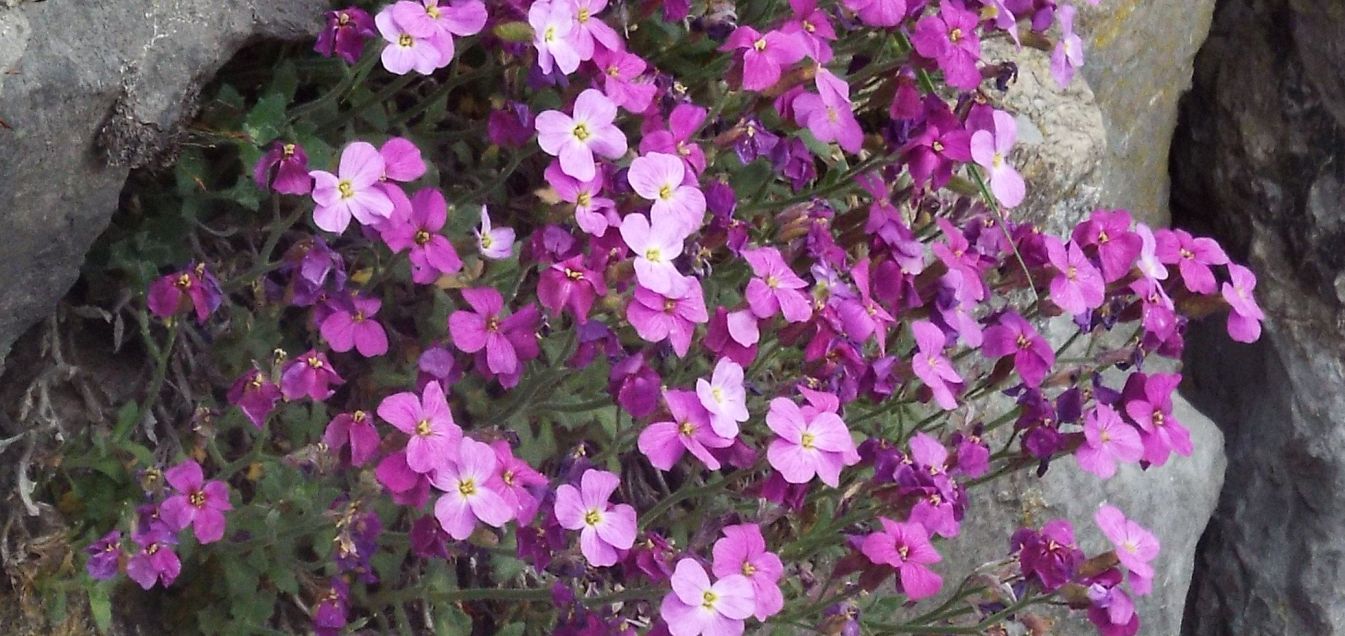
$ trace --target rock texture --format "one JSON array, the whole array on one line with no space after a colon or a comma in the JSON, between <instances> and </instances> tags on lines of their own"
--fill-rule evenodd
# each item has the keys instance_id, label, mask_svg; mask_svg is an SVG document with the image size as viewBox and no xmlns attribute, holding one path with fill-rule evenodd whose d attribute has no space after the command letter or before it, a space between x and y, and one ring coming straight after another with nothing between
<instances>
[{"instance_id":1,"label":"rock texture","mask_svg":"<svg viewBox=\"0 0 1345 636\"><path fill-rule=\"evenodd\" d=\"M205 3L194 0L53 0L17 3L7 0L0 7L0 139L0 223L6 230L5 258L0 259L0 362L22 330L46 315L74 281L86 250L110 219L129 168L153 162L171 143L176 126L193 111L196 92L237 50L256 37L294 38L313 33L319 27L323 0L223 0Z\"/></svg>"},{"instance_id":2,"label":"rock texture","mask_svg":"<svg viewBox=\"0 0 1345 636\"><path fill-rule=\"evenodd\" d=\"M1216 0L1107 0L1095 6L1082 2L1074 3L1081 9L1077 28L1084 38L1087 60L1082 72L1091 86L1104 119L1107 138L1101 182L1103 200L1110 206L1127 208L1152 225L1165 225L1168 218L1169 180L1169 147L1177 121L1178 100L1190 85L1194 59L1209 30Z\"/></svg>"},{"instance_id":3,"label":"rock texture","mask_svg":"<svg viewBox=\"0 0 1345 636\"><path fill-rule=\"evenodd\" d=\"M1248 258L1260 279L1256 292L1269 317L1263 341L1255 348L1235 347L1220 338L1218 322L1199 326L1191 337L1187 370L1197 404L1207 407L1224 428L1229 458L1228 483L1200 552L1186 628L1188 634L1341 634L1345 626L1345 545L1339 538L1345 523L1345 368L1345 249L1345 74L1345 6L1337 0L1223 0L1215 17L1213 32L1198 61L1195 88L1182 107L1182 126L1173 145L1174 221L1218 236L1235 258Z\"/></svg>"}]
</instances>

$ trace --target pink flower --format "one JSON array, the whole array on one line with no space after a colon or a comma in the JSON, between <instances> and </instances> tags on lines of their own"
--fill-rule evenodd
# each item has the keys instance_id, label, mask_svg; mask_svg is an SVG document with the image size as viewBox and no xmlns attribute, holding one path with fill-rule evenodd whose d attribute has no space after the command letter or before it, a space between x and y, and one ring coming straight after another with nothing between
<instances>
[{"instance_id":1,"label":"pink flower","mask_svg":"<svg viewBox=\"0 0 1345 636\"><path fill-rule=\"evenodd\" d=\"M522 525L530 524L535 517L540 503L530 490L548 485L548 479L520 458L516 458L507 440L498 440L489 444L495 453L500 469L501 487L498 492L515 512L515 516Z\"/></svg>"},{"instance_id":2,"label":"pink flower","mask_svg":"<svg viewBox=\"0 0 1345 636\"><path fill-rule=\"evenodd\" d=\"M537 51L538 64L543 73L551 74L553 67L558 68L562 74L568 75L576 70L583 58L578 49L576 30L578 26L573 6L569 0L536 0L529 9L528 20L534 31L534 45Z\"/></svg>"},{"instance_id":3,"label":"pink flower","mask_svg":"<svg viewBox=\"0 0 1345 636\"><path fill-rule=\"evenodd\" d=\"M382 325L372 318L378 313L381 306L381 300L372 297L358 296L350 299L350 307L337 305L333 312L322 321L319 331L335 352L346 352L356 348L363 357L373 357L385 354L388 349L388 337Z\"/></svg>"},{"instance_id":4,"label":"pink flower","mask_svg":"<svg viewBox=\"0 0 1345 636\"><path fill-rule=\"evenodd\" d=\"M722 577L712 584L702 566L693 559L685 558L678 562L671 579L672 592L663 598L660 613L671 636L737 636L743 633L745 619L753 615L756 605L752 583L739 573Z\"/></svg>"},{"instance_id":5,"label":"pink flower","mask_svg":"<svg viewBox=\"0 0 1345 636\"><path fill-rule=\"evenodd\" d=\"M561 200L575 205L575 221L582 231L597 237L603 237L609 227L620 225L620 218L616 213L616 204L612 199L601 196L604 184L603 171L596 171L592 179L585 181L578 180L565 174L557 161L553 161L544 172L545 179L552 187Z\"/></svg>"},{"instance_id":6,"label":"pink flower","mask_svg":"<svg viewBox=\"0 0 1345 636\"><path fill-rule=\"evenodd\" d=\"M676 268L674 261L681 254L684 241L688 234L684 220L674 211L667 209L651 210L650 219L639 213L629 214L623 219L620 230L623 240L635 255L634 269L640 285L655 293L667 295L684 284L685 278Z\"/></svg>"},{"instance_id":7,"label":"pink flower","mask_svg":"<svg viewBox=\"0 0 1345 636\"><path fill-rule=\"evenodd\" d=\"M852 269L851 274L859 293L857 298L847 298L840 302L838 310L842 324L847 335L862 343L876 334L880 352L885 352L887 327L896 321L883 307L872 298L870 282L870 261L862 260Z\"/></svg>"},{"instance_id":8,"label":"pink flower","mask_svg":"<svg viewBox=\"0 0 1345 636\"><path fill-rule=\"evenodd\" d=\"M608 4L607 0L552 0L558 4L569 4L575 25L571 39L581 61L592 59L595 53L595 40L607 50L614 51L623 49L625 44L619 34L597 16Z\"/></svg>"},{"instance_id":9,"label":"pink flower","mask_svg":"<svg viewBox=\"0 0 1345 636\"><path fill-rule=\"evenodd\" d=\"M385 69L396 75L404 75L413 70L423 75L429 75L442 65L444 55L430 36L414 36L394 18L394 5L389 5L375 16L375 23L386 44L380 56Z\"/></svg>"},{"instance_id":10,"label":"pink flower","mask_svg":"<svg viewBox=\"0 0 1345 636\"><path fill-rule=\"evenodd\" d=\"M151 589L156 583L160 583L165 587L170 586L181 573L181 561L171 547L177 541L171 536L153 535L137 538L136 541L140 548L128 561L126 571L128 576L145 590Z\"/></svg>"},{"instance_id":11,"label":"pink flower","mask_svg":"<svg viewBox=\"0 0 1345 636\"><path fill-rule=\"evenodd\" d=\"M539 144L544 151L559 158L562 172L581 181L588 181L594 178L596 171L594 153L609 159L615 159L625 154L627 147L626 137L613 123L617 113L617 106L597 89L586 89L576 98L572 116L553 110L544 111L538 115L535 122Z\"/></svg>"},{"instance_id":12,"label":"pink flower","mask_svg":"<svg viewBox=\"0 0 1345 636\"><path fill-rule=\"evenodd\" d=\"M637 285L632 300L627 307L626 317L641 338L648 342L659 342L668 338L678 356L685 356L689 349L696 324L704 324L709 319L700 282L693 277L685 277L666 294L658 293Z\"/></svg>"},{"instance_id":13,"label":"pink flower","mask_svg":"<svg viewBox=\"0 0 1345 636\"><path fill-rule=\"evenodd\" d=\"M152 314L163 319L171 318L187 305L191 305L198 323L204 323L219 307L222 303L223 296L217 280L207 269L204 263L196 263L178 272L165 275L155 280L150 286L147 293L147 305Z\"/></svg>"},{"instance_id":14,"label":"pink flower","mask_svg":"<svg viewBox=\"0 0 1345 636\"><path fill-rule=\"evenodd\" d=\"M943 355L946 339L941 329L927 320L917 320L910 324L917 347L912 363L913 371L931 390L938 405L947 410L957 409L957 402L950 384L959 385L963 380L947 357Z\"/></svg>"},{"instance_id":15,"label":"pink flower","mask_svg":"<svg viewBox=\"0 0 1345 636\"><path fill-rule=\"evenodd\" d=\"M269 379L265 373L254 368L238 378L231 387L228 393L229 402L239 407L254 426L260 429L282 396L281 388Z\"/></svg>"},{"instance_id":16,"label":"pink flower","mask_svg":"<svg viewBox=\"0 0 1345 636\"><path fill-rule=\"evenodd\" d=\"M291 400L306 396L316 401L325 401L334 391L329 387L345 383L343 379L338 375L325 355L314 350L310 350L286 364L282 371L280 384L284 399Z\"/></svg>"},{"instance_id":17,"label":"pink flower","mask_svg":"<svg viewBox=\"0 0 1345 636\"><path fill-rule=\"evenodd\" d=\"M826 64L834 56L829 43L838 38L826 12L817 7L817 0L790 0L792 18L782 26L781 30L786 33L796 34L807 46L811 57L820 63Z\"/></svg>"},{"instance_id":18,"label":"pink flower","mask_svg":"<svg viewBox=\"0 0 1345 636\"><path fill-rule=\"evenodd\" d=\"M1053 237L1046 243L1049 260L1059 273L1050 283L1051 300L1071 315L1077 315L1101 306L1104 302L1105 286L1102 275L1083 253L1076 242L1070 241L1067 246Z\"/></svg>"},{"instance_id":19,"label":"pink flower","mask_svg":"<svg viewBox=\"0 0 1345 636\"><path fill-rule=\"evenodd\" d=\"M492 288L468 288L462 290L463 297L474 311L459 310L452 313L449 318L449 331L455 346L466 353L486 352L486 365L493 374L512 375L517 371L520 363L518 345L526 345L531 337L535 350L535 337L530 333L524 333L529 327L532 317L536 315L535 307L531 313L521 311L509 317L502 316L503 299L499 292Z\"/></svg>"},{"instance_id":20,"label":"pink flower","mask_svg":"<svg viewBox=\"0 0 1345 636\"><path fill-rule=\"evenodd\" d=\"M593 61L602 72L604 92L613 102L632 113L641 113L647 110L658 89L652 81L638 79L644 74L648 67L644 59L633 53L624 50L598 49L593 56Z\"/></svg>"},{"instance_id":21,"label":"pink flower","mask_svg":"<svg viewBox=\"0 0 1345 636\"><path fill-rule=\"evenodd\" d=\"M303 195L309 194L312 189L312 179L309 175L307 155L302 147L294 143L286 143L277 141L270 149L254 166L254 181L263 192L273 190L280 194Z\"/></svg>"},{"instance_id":22,"label":"pink flower","mask_svg":"<svg viewBox=\"0 0 1345 636\"><path fill-rule=\"evenodd\" d=\"M1127 519L1122 511L1112 505L1103 505L1095 514L1094 520L1107 538L1116 548L1115 553L1122 566L1134 575L1146 579L1153 579L1154 570L1150 562L1156 557L1160 550L1160 543L1154 535L1136 523Z\"/></svg>"},{"instance_id":23,"label":"pink flower","mask_svg":"<svg viewBox=\"0 0 1345 636\"><path fill-rule=\"evenodd\" d=\"M839 99L809 93L805 93L794 100L795 120L801 125L805 125L820 142L836 142L841 148L850 153L857 153L862 148L863 132L854 116L853 110L849 102Z\"/></svg>"},{"instance_id":24,"label":"pink flower","mask_svg":"<svg viewBox=\"0 0 1345 636\"><path fill-rule=\"evenodd\" d=\"M1121 420L1120 416L1110 405L1099 404L1086 415L1083 430L1086 441L1075 451L1075 457L1081 468L1106 480L1115 474L1118 463L1134 463L1139 461L1145 452L1139 434L1133 427Z\"/></svg>"},{"instance_id":25,"label":"pink flower","mask_svg":"<svg viewBox=\"0 0 1345 636\"><path fill-rule=\"evenodd\" d=\"M516 234L513 229L507 227L493 228L487 206L482 205L480 213L480 227L475 230L479 251L483 258L490 260L503 260L511 257Z\"/></svg>"},{"instance_id":26,"label":"pink flower","mask_svg":"<svg viewBox=\"0 0 1345 636\"><path fill-rule=\"evenodd\" d=\"M982 352L989 357L1001 357L1013 355L1015 368L1026 384L1032 387L1040 386L1046 374L1055 363L1055 354L1049 343L1039 335L1033 326L1015 312L1010 311L1002 315L997 324L987 329L983 336Z\"/></svg>"},{"instance_id":27,"label":"pink flower","mask_svg":"<svg viewBox=\"0 0 1345 636\"><path fill-rule=\"evenodd\" d=\"M373 424L373 418L365 411L357 410L350 413L339 414L330 421L324 432L323 441L329 448L331 453L338 457L345 446L350 445L350 464L357 467L366 463L374 457L381 442L380 438Z\"/></svg>"},{"instance_id":28,"label":"pink flower","mask_svg":"<svg viewBox=\"0 0 1345 636\"><path fill-rule=\"evenodd\" d=\"M463 436L456 451L456 460L444 463L433 472L431 479L433 486L442 492L434 507L434 514L444 531L456 540L464 540L471 536L478 522L499 528L514 517L514 511L500 493L503 484L498 471L498 463L494 451L487 445Z\"/></svg>"},{"instance_id":29,"label":"pink flower","mask_svg":"<svg viewBox=\"0 0 1345 636\"><path fill-rule=\"evenodd\" d=\"M1070 84L1077 69L1084 65L1084 52L1081 38L1074 32L1074 20L1077 10L1073 5L1065 4L1058 7L1056 14L1059 20L1061 28L1061 37L1051 56L1051 71L1054 78L1061 87L1065 87Z\"/></svg>"},{"instance_id":30,"label":"pink flower","mask_svg":"<svg viewBox=\"0 0 1345 636\"><path fill-rule=\"evenodd\" d=\"M734 575L744 576L752 585L755 604L755 617L762 622L783 608L783 597L778 584L784 569L780 558L774 553L768 551L759 524L743 524L723 527L723 537L716 541L712 548L713 558L712 572L719 579Z\"/></svg>"},{"instance_id":31,"label":"pink flower","mask_svg":"<svg viewBox=\"0 0 1345 636\"><path fill-rule=\"evenodd\" d=\"M166 499L160 508L160 517L176 532L191 526L200 544L212 543L222 539L226 523L223 513L233 509L229 501L228 487L224 482L216 480L205 482L200 465L196 461L188 460L167 470L164 475L166 481L177 493Z\"/></svg>"},{"instance_id":32,"label":"pink flower","mask_svg":"<svg viewBox=\"0 0 1345 636\"><path fill-rule=\"evenodd\" d=\"M996 109L993 114L994 130L980 130L973 133L971 140L971 153L974 160L988 172L990 190L1002 206L1008 208L1017 207L1025 198L1025 185L1022 177L1006 159L1016 140L1016 123L1012 115Z\"/></svg>"},{"instance_id":33,"label":"pink flower","mask_svg":"<svg viewBox=\"0 0 1345 636\"><path fill-rule=\"evenodd\" d=\"M743 50L742 86L745 90L760 91L773 86L780 78L783 68L792 65L805 57L809 49L797 35L775 30L762 34L749 26L739 26L728 38L721 51Z\"/></svg>"},{"instance_id":34,"label":"pink flower","mask_svg":"<svg viewBox=\"0 0 1345 636\"><path fill-rule=\"evenodd\" d=\"M462 436L462 430L455 423L442 389L438 382L431 381L427 383L420 397L413 393L405 392L386 397L378 406L377 413L379 417L409 436L406 446L406 464L415 473L425 474L441 469L457 459L456 455Z\"/></svg>"},{"instance_id":35,"label":"pink flower","mask_svg":"<svg viewBox=\"0 0 1345 636\"><path fill-rule=\"evenodd\" d=\"M1140 234L1131 231L1132 218L1126 210L1106 210L1100 209L1094 211L1086 221L1077 225L1072 234L1074 241L1085 248L1091 248L1095 250L1105 282L1109 283L1117 281L1129 274L1137 259L1145 248L1145 241ZM1151 233L1148 239L1151 255L1153 240Z\"/></svg>"},{"instance_id":36,"label":"pink flower","mask_svg":"<svg viewBox=\"0 0 1345 636\"><path fill-rule=\"evenodd\" d=\"M364 10L357 7L350 7L337 11L330 11L325 14L327 26L319 33L314 50L325 57L338 55L348 64L356 64L364 47L365 41L375 35L374 21Z\"/></svg>"},{"instance_id":37,"label":"pink flower","mask_svg":"<svg viewBox=\"0 0 1345 636\"><path fill-rule=\"evenodd\" d=\"M364 225L377 225L393 213L393 202L377 185L384 172L385 166L384 159L372 145L366 142L353 142L343 150L337 175L321 170L310 172L315 182L312 197L317 204L313 218L318 227L326 231L340 233L346 229L352 216Z\"/></svg>"},{"instance_id":38,"label":"pink flower","mask_svg":"<svg viewBox=\"0 0 1345 636\"><path fill-rule=\"evenodd\" d=\"M552 264L541 272L537 286L538 301L554 315L558 315L564 310L570 312L577 323L586 322L593 304L598 297L606 294L607 289L601 274L586 267L583 255L578 254L563 261Z\"/></svg>"},{"instance_id":39,"label":"pink flower","mask_svg":"<svg viewBox=\"0 0 1345 636\"><path fill-rule=\"evenodd\" d=\"M628 181L637 194L652 202L651 215L660 214L676 220L684 228L695 229L701 225L706 207L706 199L698 186L685 184L686 173L684 162L676 156L662 153L650 153L633 160L628 173Z\"/></svg>"},{"instance_id":40,"label":"pink flower","mask_svg":"<svg viewBox=\"0 0 1345 636\"><path fill-rule=\"evenodd\" d=\"M638 448L656 468L668 471L679 461L685 452L689 451L711 470L718 470L721 464L709 449L731 447L734 440L718 436L710 425L710 414L692 391L664 391L663 398L673 420L652 423L642 431L638 439Z\"/></svg>"},{"instance_id":41,"label":"pink flower","mask_svg":"<svg viewBox=\"0 0 1345 636\"><path fill-rule=\"evenodd\" d=\"M1190 433L1173 414L1172 396L1180 384L1182 375L1158 373L1150 375L1135 373L1129 377L1122 393L1125 413L1142 429L1143 460L1157 466L1165 465L1172 451L1184 456L1190 456L1193 450Z\"/></svg>"},{"instance_id":42,"label":"pink flower","mask_svg":"<svg viewBox=\"0 0 1345 636\"><path fill-rule=\"evenodd\" d=\"M1184 230L1176 229L1170 230L1164 229L1155 233L1156 247L1156 254L1161 262L1167 264L1176 264L1183 281L1187 289L1197 294L1212 294L1217 290L1215 278L1210 268L1211 265L1226 265L1230 260L1216 241L1206 237L1195 238Z\"/></svg>"},{"instance_id":43,"label":"pink flower","mask_svg":"<svg viewBox=\"0 0 1345 636\"><path fill-rule=\"evenodd\" d=\"M465 37L479 33L484 27L488 18L485 5L478 0L450 3L437 0L404 0L394 4L391 9L396 23L404 27L408 33L416 37L429 38L441 55L437 67L445 66L454 58L455 48L453 36Z\"/></svg>"},{"instance_id":44,"label":"pink flower","mask_svg":"<svg viewBox=\"0 0 1345 636\"><path fill-rule=\"evenodd\" d=\"M1137 223L1134 230L1141 240L1141 247L1138 258L1135 264L1146 277L1157 281L1166 280L1168 274L1167 269L1157 257L1157 242L1153 230L1143 223Z\"/></svg>"},{"instance_id":45,"label":"pink flower","mask_svg":"<svg viewBox=\"0 0 1345 636\"><path fill-rule=\"evenodd\" d=\"M708 113L704 108L687 103L682 103L674 107L668 118L669 129L646 132L640 143L640 153L664 153L680 157L686 165L698 175L706 169L706 158L703 150L692 138L701 128Z\"/></svg>"},{"instance_id":46,"label":"pink flower","mask_svg":"<svg viewBox=\"0 0 1345 636\"><path fill-rule=\"evenodd\" d=\"M976 64L980 56L979 38L977 34L980 19L976 13L966 10L949 0L943 0L937 15L927 15L918 22L911 40L917 52L922 56L936 61L948 85L963 90L973 90L980 85L982 78Z\"/></svg>"},{"instance_id":47,"label":"pink flower","mask_svg":"<svg viewBox=\"0 0 1345 636\"><path fill-rule=\"evenodd\" d=\"M757 319L748 308L729 312L722 306L716 308L715 315L711 317L704 340L706 347L717 355L732 360L742 366L749 365L756 356L758 343L760 339L760 331Z\"/></svg>"},{"instance_id":48,"label":"pink flower","mask_svg":"<svg viewBox=\"0 0 1345 636\"><path fill-rule=\"evenodd\" d=\"M942 578L927 566L941 561L941 557L931 544L927 530L918 523L899 523L885 517L879 517L884 530L867 535L862 544L861 551L872 563L891 566L897 569L901 591L912 601L929 597L937 593L942 584Z\"/></svg>"},{"instance_id":49,"label":"pink flower","mask_svg":"<svg viewBox=\"0 0 1345 636\"><path fill-rule=\"evenodd\" d=\"M907 11L907 5L906 0L843 0L843 4L858 15L864 24L875 27L892 27L900 23Z\"/></svg>"},{"instance_id":50,"label":"pink flower","mask_svg":"<svg viewBox=\"0 0 1345 636\"><path fill-rule=\"evenodd\" d=\"M805 322L812 316L812 303L804 290L809 286L787 266L777 249L772 246L754 249L744 250L741 254L751 267L755 276L747 285L745 295L752 313L763 320L781 312L787 322Z\"/></svg>"},{"instance_id":51,"label":"pink flower","mask_svg":"<svg viewBox=\"0 0 1345 636\"><path fill-rule=\"evenodd\" d=\"M580 531L581 551L590 564L597 567L611 566L617 563L620 555L617 550L628 550L633 546L637 531L635 509L626 504L611 505L608 501L620 483L617 475L605 471L590 469L582 475L580 489L566 483L557 488L554 512L557 520L563 528Z\"/></svg>"},{"instance_id":52,"label":"pink flower","mask_svg":"<svg viewBox=\"0 0 1345 636\"><path fill-rule=\"evenodd\" d=\"M453 274L461 270L462 262L449 240L439 233L447 221L447 204L442 193L435 189L427 188L415 193L411 198L411 212L408 218L398 221L393 221L384 227L382 234L384 240L396 254L408 249L413 282L420 284L429 284L446 274Z\"/></svg>"},{"instance_id":53,"label":"pink flower","mask_svg":"<svg viewBox=\"0 0 1345 636\"><path fill-rule=\"evenodd\" d=\"M1229 264L1228 268L1231 281L1221 284L1222 296L1231 308L1227 321L1227 330L1232 340L1248 343L1254 342L1259 339L1261 332L1261 323L1265 318L1265 314L1257 303L1253 294L1256 284L1256 277L1248 268L1235 264Z\"/></svg>"},{"instance_id":54,"label":"pink flower","mask_svg":"<svg viewBox=\"0 0 1345 636\"><path fill-rule=\"evenodd\" d=\"M771 401L765 423L778 436L768 445L767 456L769 462L787 482L794 484L809 483L816 475L823 483L838 488L841 468L859 463L859 455L849 431L835 411L824 407L837 403L834 396L805 390L805 394L813 403L801 408L788 398L776 398ZM824 405L819 407L815 399Z\"/></svg>"},{"instance_id":55,"label":"pink flower","mask_svg":"<svg viewBox=\"0 0 1345 636\"><path fill-rule=\"evenodd\" d=\"M722 357L716 364L712 377L708 382L704 377L697 380L696 393L701 403L711 415L711 425L716 435L731 439L737 437L739 430L739 423L747 421L749 414L746 407L746 391L743 385L744 375L743 368L737 363Z\"/></svg>"}]
</instances>

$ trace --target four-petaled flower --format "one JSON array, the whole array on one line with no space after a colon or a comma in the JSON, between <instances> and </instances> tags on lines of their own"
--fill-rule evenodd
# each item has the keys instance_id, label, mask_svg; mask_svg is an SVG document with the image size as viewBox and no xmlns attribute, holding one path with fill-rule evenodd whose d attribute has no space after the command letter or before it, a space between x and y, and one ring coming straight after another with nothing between
<instances>
[{"instance_id":1,"label":"four-petaled flower","mask_svg":"<svg viewBox=\"0 0 1345 636\"><path fill-rule=\"evenodd\" d=\"M535 122L539 144L546 153L559 158L562 172L581 181L590 181L597 173L594 154L613 160L627 153L627 138L613 123L617 114L617 106L601 92L595 89L587 89L580 94L574 104L572 116L555 110L544 111L537 116Z\"/></svg>"},{"instance_id":2,"label":"four-petaled flower","mask_svg":"<svg viewBox=\"0 0 1345 636\"><path fill-rule=\"evenodd\" d=\"M745 619L753 615L757 607L751 582L740 573L720 577L713 585L703 567L693 559L685 558L678 562L671 578L671 591L661 602L660 614L672 636L731 636L742 633Z\"/></svg>"},{"instance_id":3,"label":"four-petaled flower","mask_svg":"<svg viewBox=\"0 0 1345 636\"><path fill-rule=\"evenodd\" d=\"M591 469L582 474L580 488L565 483L557 488L554 511L557 520L564 528L580 531L581 552L592 566L602 567L614 565L619 561L619 550L628 550L633 546L637 531L635 509L627 504L611 504L609 500L621 481L614 473Z\"/></svg>"},{"instance_id":4,"label":"four-petaled flower","mask_svg":"<svg viewBox=\"0 0 1345 636\"><path fill-rule=\"evenodd\" d=\"M164 478L177 493L166 499L160 508L160 516L172 530L179 531L191 525L198 540L202 545L221 540L226 525L224 513L231 510L228 487L224 482L216 480L205 481L201 466L193 460L188 460L165 471Z\"/></svg>"},{"instance_id":5,"label":"four-petaled flower","mask_svg":"<svg viewBox=\"0 0 1345 636\"><path fill-rule=\"evenodd\" d=\"M495 453L489 445L463 437L457 450L455 459L442 464L432 473L431 484L443 493L434 505L434 514L444 530L456 540L464 540L470 537L479 521L493 527L500 527L513 518L515 513L500 492L503 486Z\"/></svg>"},{"instance_id":6,"label":"four-petaled flower","mask_svg":"<svg viewBox=\"0 0 1345 636\"><path fill-rule=\"evenodd\" d=\"M804 484L816 477L829 486L838 487L841 468L859 463L860 458L849 431L836 411L840 404L834 395L802 389L810 404L801 408L790 399L783 397L772 399L766 419L767 426L778 436L768 446L767 457L770 464L790 484Z\"/></svg>"},{"instance_id":7,"label":"four-petaled flower","mask_svg":"<svg viewBox=\"0 0 1345 636\"><path fill-rule=\"evenodd\" d=\"M881 531L866 535L860 550L875 564L891 566L897 570L900 589L910 600L919 600L936 594L942 584L942 578L929 568L929 564L940 562L941 557L931 544L927 530L918 523L898 522L880 516Z\"/></svg>"},{"instance_id":8,"label":"four-petaled flower","mask_svg":"<svg viewBox=\"0 0 1345 636\"><path fill-rule=\"evenodd\" d=\"M379 417L409 436L406 446L406 463L411 470L417 473L426 474L443 468L457 459L456 454L463 436L461 428L456 425L442 388L437 381L429 381L419 397L409 391L385 397L378 406L377 413Z\"/></svg>"}]
</instances>

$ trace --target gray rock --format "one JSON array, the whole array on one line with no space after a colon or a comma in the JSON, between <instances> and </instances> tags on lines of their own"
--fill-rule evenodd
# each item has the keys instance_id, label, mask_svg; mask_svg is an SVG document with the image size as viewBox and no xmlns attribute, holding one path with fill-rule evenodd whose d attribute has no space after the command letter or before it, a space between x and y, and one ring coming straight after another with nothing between
<instances>
[{"instance_id":1,"label":"gray rock","mask_svg":"<svg viewBox=\"0 0 1345 636\"><path fill-rule=\"evenodd\" d=\"M315 33L326 3L321 0L125 0L115 3L91 3L86 0L50 0L38 3L6 3L0 7L0 117L6 124L0 130L0 222L6 230L6 257L0 260L0 361L20 332L47 314L74 281L86 250L109 221L130 168L151 162L170 146L176 126L193 112L196 91L243 45L258 38L295 38Z\"/></svg>"},{"instance_id":2,"label":"gray rock","mask_svg":"<svg viewBox=\"0 0 1345 636\"><path fill-rule=\"evenodd\" d=\"M1216 235L1236 259L1248 259L1259 280L1257 296L1269 316L1262 341L1252 348L1228 343L1219 319L1198 325L1189 336L1187 370L1193 400L1219 421L1227 438L1228 482L1201 548L1185 629L1189 634L1345 634L1345 547L1338 537L1345 522L1345 401L1345 319L1340 292L1345 271L1345 188L1345 77L1345 10L1337 0L1231 0L1221 3L1210 39L1197 62L1195 87L1183 107L1183 124L1173 145L1173 205L1175 222Z\"/></svg>"}]
</instances>

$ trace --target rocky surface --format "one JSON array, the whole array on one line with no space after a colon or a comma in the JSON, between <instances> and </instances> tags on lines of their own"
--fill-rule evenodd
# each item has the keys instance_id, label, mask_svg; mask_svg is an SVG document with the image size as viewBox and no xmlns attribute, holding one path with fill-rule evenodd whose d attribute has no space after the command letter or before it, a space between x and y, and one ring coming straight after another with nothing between
<instances>
[{"instance_id":1,"label":"rocky surface","mask_svg":"<svg viewBox=\"0 0 1345 636\"><path fill-rule=\"evenodd\" d=\"M1345 386L1345 249L1345 74L1345 8L1336 0L1223 0L1216 15L1210 40L1199 56L1194 91L1183 104L1182 125L1173 146L1174 222L1216 235L1236 258L1248 258L1260 281L1256 292L1269 317L1262 342L1257 347L1235 347L1223 340L1218 322L1200 325L1191 336L1187 369L1194 398L1223 425L1229 458L1228 483L1200 550L1186 628L1188 634L1345 634L1345 545L1338 539L1345 522Z\"/></svg>"},{"instance_id":2,"label":"rocky surface","mask_svg":"<svg viewBox=\"0 0 1345 636\"><path fill-rule=\"evenodd\" d=\"M0 222L6 230L6 254L0 261L0 362L22 330L46 315L74 281L85 252L110 219L130 168L155 161L171 144L176 126L192 112L197 89L242 46L258 37L295 38L314 32L320 24L321 0L125 0L91 7L87 0L53 0L17 3L7 0L0 7L0 129Z\"/></svg>"}]
</instances>

